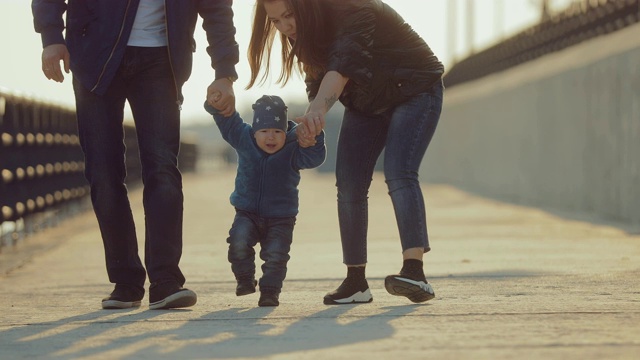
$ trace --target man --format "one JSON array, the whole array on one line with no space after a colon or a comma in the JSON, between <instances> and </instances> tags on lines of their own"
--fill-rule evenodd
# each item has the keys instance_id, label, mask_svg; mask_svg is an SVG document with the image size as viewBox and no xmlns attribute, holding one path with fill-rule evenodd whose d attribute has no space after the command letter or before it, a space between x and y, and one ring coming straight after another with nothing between
<instances>
[{"instance_id":1,"label":"man","mask_svg":"<svg viewBox=\"0 0 640 360\"><path fill-rule=\"evenodd\" d=\"M183 197L181 175L176 166L180 140L180 108L183 98L180 90L190 76L195 42L193 36L198 14L202 17L209 45L207 49L216 78L207 89L207 102L228 117L235 111L235 97L232 84L237 77L235 67L239 57L235 34L231 0L45 0L32 0L35 31L41 34L43 46L42 70L47 78L59 82L64 80L61 63L66 73L72 72L80 141L85 157L85 174L91 186L91 198L102 236L109 280L116 285L110 296L102 300L103 309L119 309L139 306L145 292L144 285L147 273L149 277L149 306L152 310L193 306L197 300L196 293L183 287L185 279L179 267L182 248ZM144 184L143 201L145 216L145 269L139 257L134 223L125 184L123 117L125 101L129 102L136 128ZM66 21L62 18L66 10Z\"/></svg>"}]
</instances>

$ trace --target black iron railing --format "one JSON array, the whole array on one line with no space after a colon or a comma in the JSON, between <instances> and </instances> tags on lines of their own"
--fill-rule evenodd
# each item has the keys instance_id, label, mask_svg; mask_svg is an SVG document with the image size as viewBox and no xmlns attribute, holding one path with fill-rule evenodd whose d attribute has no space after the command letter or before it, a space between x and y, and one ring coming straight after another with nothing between
<instances>
[{"instance_id":1,"label":"black iron railing","mask_svg":"<svg viewBox=\"0 0 640 360\"><path fill-rule=\"evenodd\" d=\"M6 232L14 232L19 226L10 226L49 212L63 212L80 202L85 202L90 190L84 175L84 158L77 134L75 109L6 93L0 92L0 247L15 240L15 233L7 239ZM134 185L139 182L141 173L135 129L132 125L125 125L127 184ZM182 142L179 163L181 171L195 171L197 158L197 145L190 142Z\"/></svg>"},{"instance_id":2,"label":"black iron railing","mask_svg":"<svg viewBox=\"0 0 640 360\"><path fill-rule=\"evenodd\" d=\"M474 54L454 64L446 73L444 78L445 86L450 87L466 82L478 79L487 75L499 72L545 55L574 45L589 39L616 31L636 23L640 22L640 0L586 0L580 2L576 2L562 12L552 15L538 24L480 52Z\"/></svg>"}]
</instances>

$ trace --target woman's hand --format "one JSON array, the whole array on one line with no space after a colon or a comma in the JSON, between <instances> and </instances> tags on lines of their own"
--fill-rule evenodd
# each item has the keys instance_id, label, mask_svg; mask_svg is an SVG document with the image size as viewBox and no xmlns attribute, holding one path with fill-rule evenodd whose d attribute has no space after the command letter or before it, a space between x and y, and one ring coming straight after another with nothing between
<instances>
[{"instance_id":1,"label":"woman's hand","mask_svg":"<svg viewBox=\"0 0 640 360\"><path fill-rule=\"evenodd\" d=\"M309 147L315 145L316 142L315 137L320 134L324 128L325 124L324 116L322 113L310 111L304 115L295 118L295 122L299 124L296 129L296 133L300 147Z\"/></svg>"},{"instance_id":2,"label":"woman's hand","mask_svg":"<svg viewBox=\"0 0 640 360\"><path fill-rule=\"evenodd\" d=\"M306 138L313 139L321 133L325 126L325 121L323 113L311 110L302 116L296 117L295 121L300 125L299 128L301 128L297 134L301 134Z\"/></svg>"},{"instance_id":3,"label":"woman's hand","mask_svg":"<svg viewBox=\"0 0 640 360\"><path fill-rule=\"evenodd\" d=\"M316 142L315 137L320 134L324 128L325 124L324 114L319 112L309 111L305 115L295 118L295 122L299 124L295 131L298 138L298 142L301 147L309 147L315 145Z\"/></svg>"},{"instance_id":4,"label":"woman's hand","mask_svg":"<svg viewBox=\"0 0 640 360\"><path fill-rule=\"evenodd\" d=\"M299 125L296 131L300 145L304 147L312 146L315 142L315 137L321 133L325 126L325 115L339 98L349 79L336 71L329 71L324 76L317 94L311 102L306 113L302 116L296 118L295 120Z\"/></svg>"}]
</instances>

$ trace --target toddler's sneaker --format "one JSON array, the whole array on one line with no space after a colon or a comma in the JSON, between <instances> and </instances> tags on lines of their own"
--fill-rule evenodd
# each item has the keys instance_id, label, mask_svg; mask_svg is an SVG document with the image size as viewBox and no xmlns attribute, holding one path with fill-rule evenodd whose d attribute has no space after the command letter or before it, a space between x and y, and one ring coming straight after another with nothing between
<instances>
[{"instance_id":1,"label":"toddler's sneaker","mask_svg":"<svg viewBox=\"0 0 640 360\"><path fill-rule=\"evenodd\" d=\"M366 279L353 278L347 277L337 289L325 295L323 303L327 305L334 305L358 303L370 303L373 299Z\"/></svg>"},{"instance_id":2,"label":"toddler's sneaker","mask_svg":"<svg viewBox=\"0 0 640 360\"><path fill-rule=\"evenodd\" d=\"M427 281L426 278L413 278L407 275L400 274L398 275L390 275L385 278L385 287L389 294L399 296L404 296L415 303L419 303L427 301L435 297L435 293L431 286Z\"/></svg>"},{"instance_id":3,"label":"toddler's sneaker","mask_svg":"<svg viewBox=\"0 0 640 360\"><path fill-rule=\"evenodd\" d=\"M258 306L263 307L272 307L279 306L279 293L270 291L262 291L258 302Z\"/></svg>"},{"instance_id":4,"label":"toddler's sneaker","mask_svg":"<svg viewBox=\"0 0 640 360\"><path fill-rule=\"evenodd\" d=\"M237 296L241 296L251 294L256 292L257 281L253 278L249 278L251 279L238 279L237 281L236 294Z\"/></svg>"}]
</instances>

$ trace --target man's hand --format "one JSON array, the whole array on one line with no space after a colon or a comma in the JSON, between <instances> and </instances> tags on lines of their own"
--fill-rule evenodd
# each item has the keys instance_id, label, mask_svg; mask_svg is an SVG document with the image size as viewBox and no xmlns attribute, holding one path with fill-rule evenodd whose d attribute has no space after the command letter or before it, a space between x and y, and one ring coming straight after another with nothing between
<instances>
[{"instance_id":1,"label":"man's hand","mask_svg":"<svg viewBox=\"0 0 640 360\"><path fill-rule=\"evenodd\" d=\"M235 106L235 96L233 88L233 82L226 78L222 78L214 81L207 89L207 100L208 104L215 108L225 117L230 117L236 111Z\"/></svg>"},{"instance_id":2,"label":"man's hand","mask_svg":"<svg viewBox=\"0 0 640 360\"><path fill-rule=\"evenodd\" d=\"M53 44L44 48L42 54L42 70L47 79L62 83L64 80L64 76L61 68L60 61L62 61L64 66L64 71L68 74L69 72L70 56L65 44Z\"/></svg>"}]
</instances>

